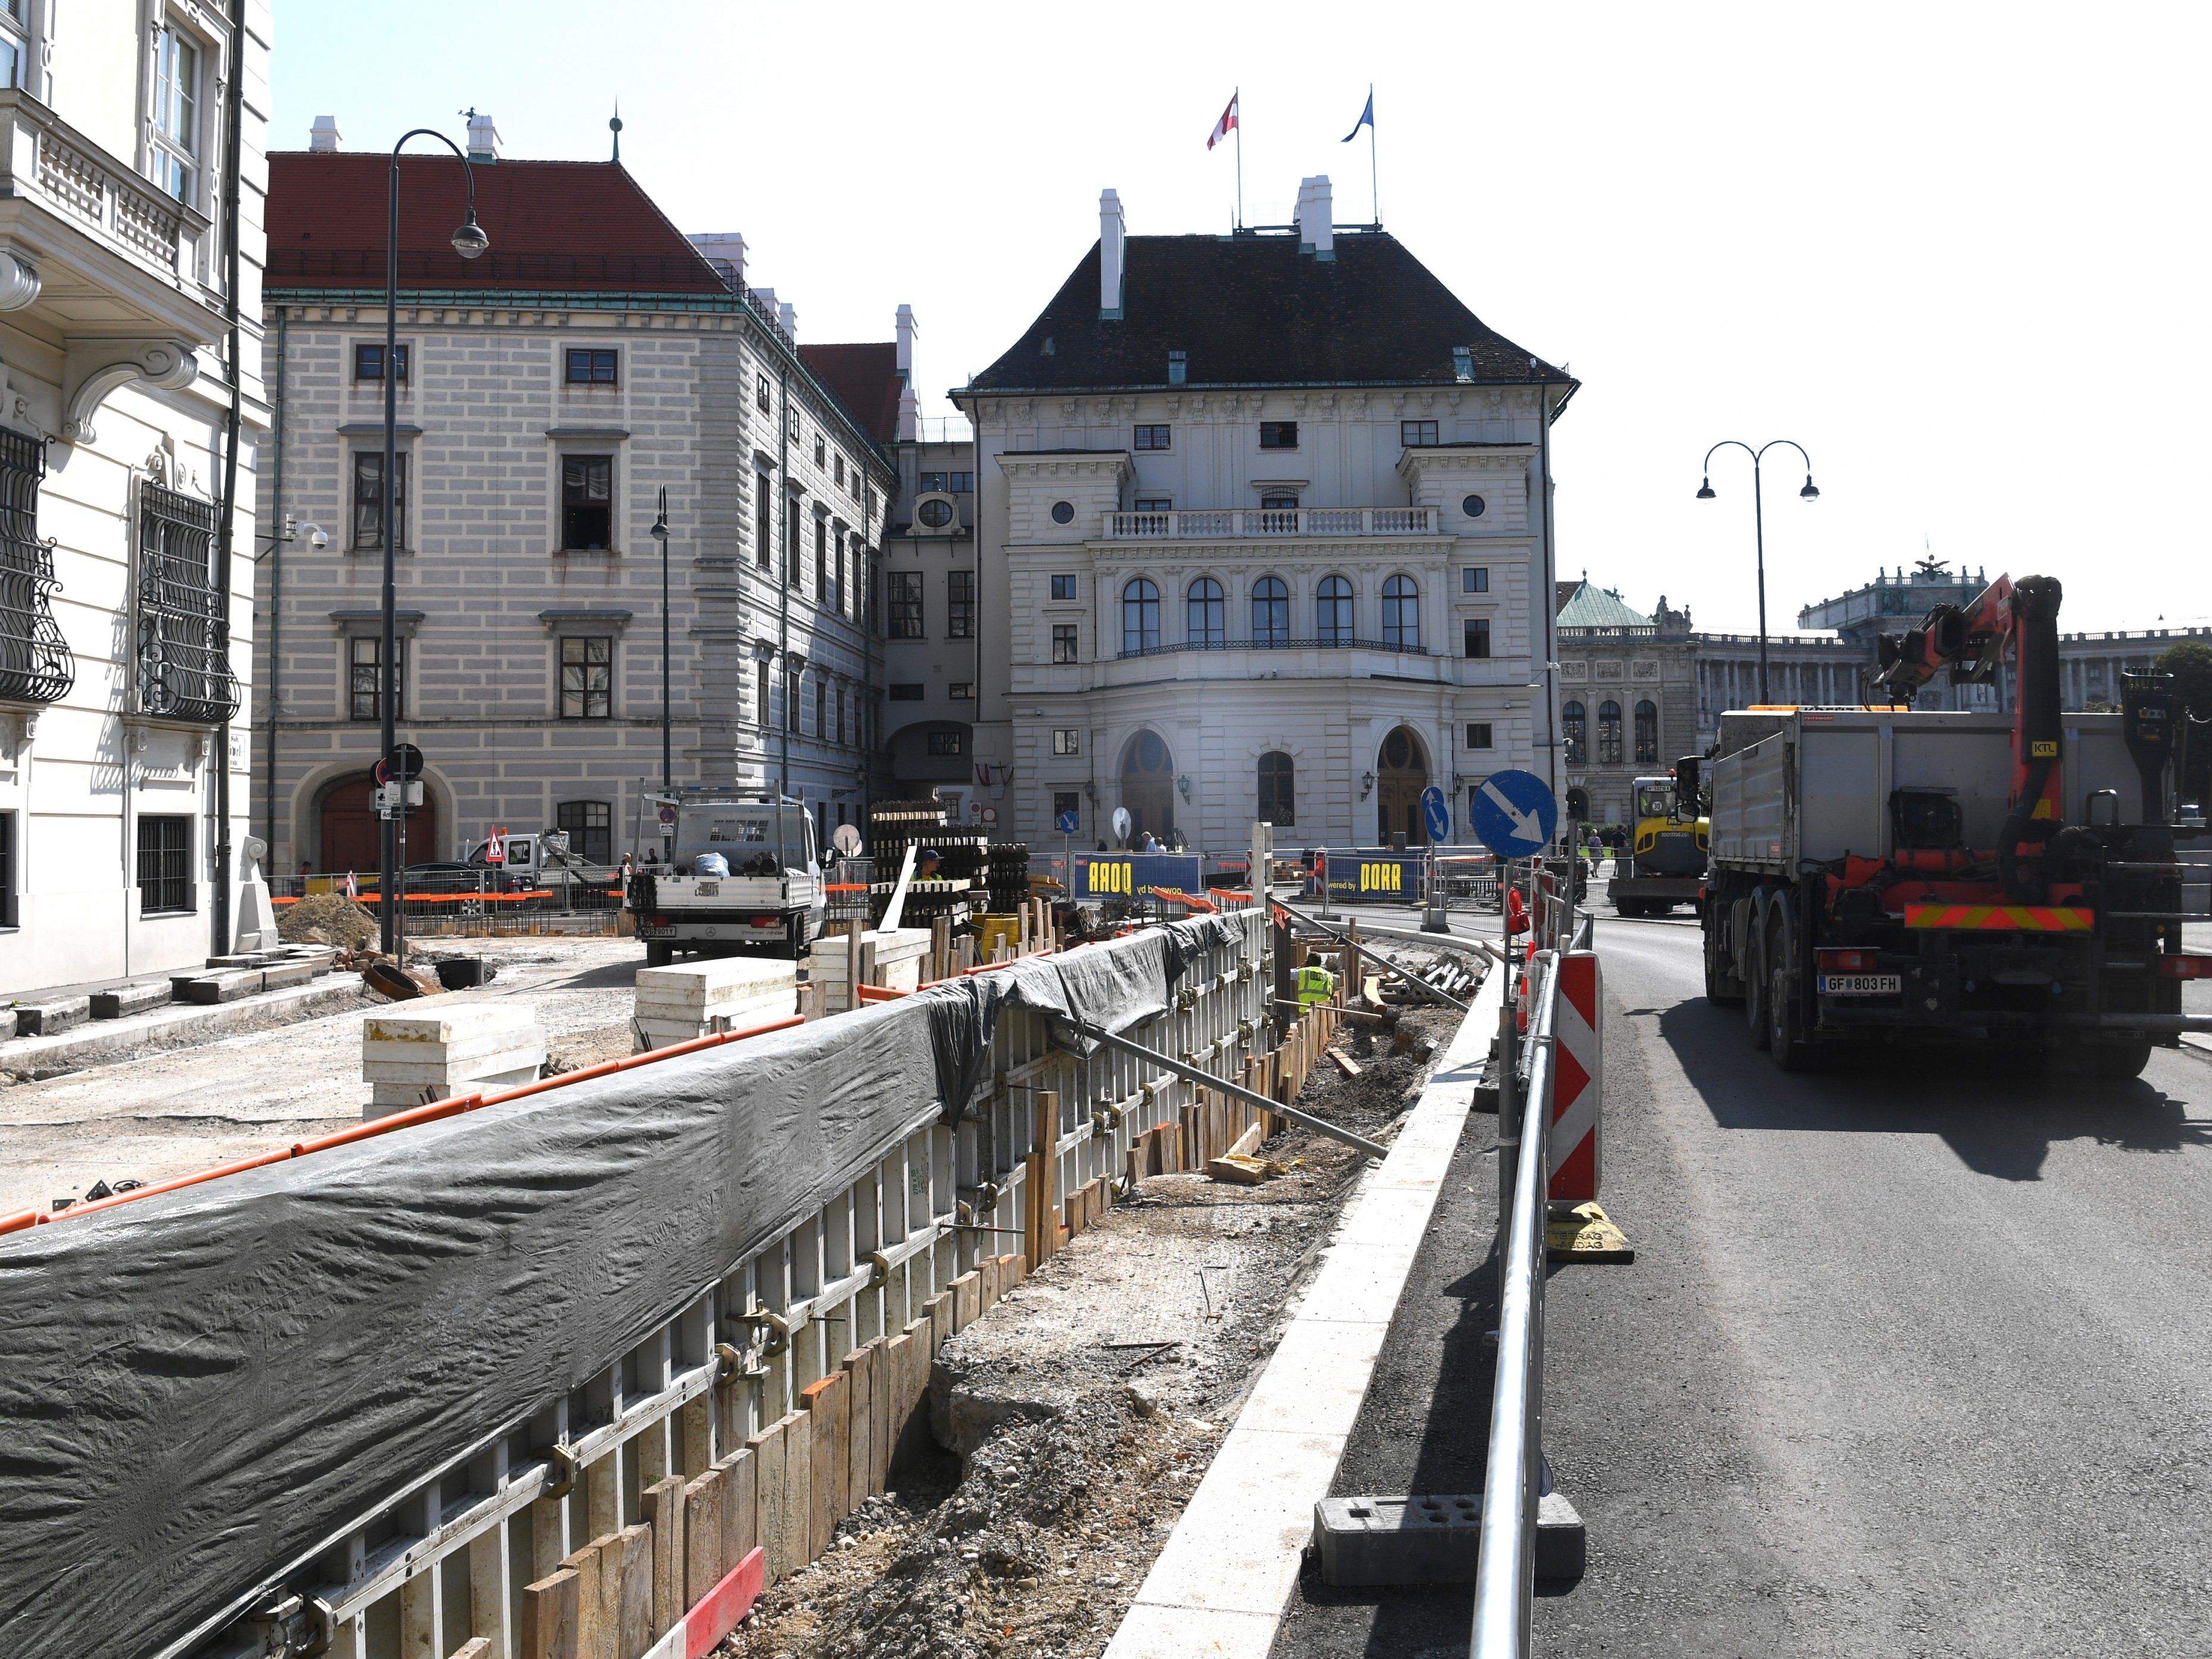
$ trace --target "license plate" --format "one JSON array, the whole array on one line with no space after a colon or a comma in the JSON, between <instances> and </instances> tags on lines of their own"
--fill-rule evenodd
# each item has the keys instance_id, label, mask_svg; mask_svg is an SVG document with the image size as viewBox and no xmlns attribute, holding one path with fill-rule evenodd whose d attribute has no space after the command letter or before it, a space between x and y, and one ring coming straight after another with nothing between
<instances>
[{"instance_id":1,"label":"license plate","mask_svg":"<svg viewBox=\"0 0 2212 1659\"><path fill-rule=\"evenodd\" d=\"M1901 991L1901 976L1897 974L1844 974L1818 975L1818 994L1824 995L1872 995L1899 994Z\"/></svg>"}]
</instances>

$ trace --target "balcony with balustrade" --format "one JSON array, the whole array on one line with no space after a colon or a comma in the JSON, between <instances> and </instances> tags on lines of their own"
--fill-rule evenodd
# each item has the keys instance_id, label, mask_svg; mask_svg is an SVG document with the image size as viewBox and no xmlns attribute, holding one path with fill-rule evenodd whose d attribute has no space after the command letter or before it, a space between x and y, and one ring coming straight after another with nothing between
<instances>
[{"instance_id":1,"label":"balcony with balustrade","mask_svg":"<svg viewBox=\"0 0 2212 1659\"><path fill-rule=\"evenodd\" d=\"M1236 507L1185 510L1116 511L1105 515L1102 539L1110 542L1195 543L1255 539L1275 541L1435 538L1442 533L1438 510L1431 507Z\"/></svg>"}]
</instances>

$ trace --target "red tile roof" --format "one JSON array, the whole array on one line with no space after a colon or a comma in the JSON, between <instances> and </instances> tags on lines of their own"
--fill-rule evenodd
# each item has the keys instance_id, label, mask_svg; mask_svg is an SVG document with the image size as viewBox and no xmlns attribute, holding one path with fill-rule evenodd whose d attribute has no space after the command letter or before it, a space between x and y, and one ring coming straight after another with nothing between
<instances>
[{"instance_id":1,"label":"red tile roof","mask_svg":"<svg viewBox=\"0 0 2212 1659\"><path fill-rule=\"evenodd\" d=\"M410 154L400 160L400 282L403 289L538 290L721 295L728 287L618 163L509 160L475 167L476 207L491 250L474 261L461 259L449 241L464 216L468 196L460 166L449 154ZM274 289L381 288L386 276L388 155L344 152L278 152L270 155L268 286Z\"/></svg>"},{"instance_id":2,"label":"red tile roof","mask_svg":"<svg viewBox=\"0 0 2212 1659\"><path fill-rule=\"evenodd\" d=\"M896 442L902 383L897 369L896 343L800 344L798 356L817 380L834 396L856 422L878 443Z\"/></svg>"}]
</instances>

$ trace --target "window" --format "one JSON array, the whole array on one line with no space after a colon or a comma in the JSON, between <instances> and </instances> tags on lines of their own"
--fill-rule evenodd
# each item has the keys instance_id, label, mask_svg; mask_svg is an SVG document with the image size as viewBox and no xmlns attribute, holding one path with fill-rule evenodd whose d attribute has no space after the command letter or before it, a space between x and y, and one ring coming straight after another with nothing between
<instances>
[{"instance_id":1,"label":"window","mask_svg":"<svg viewBox=\"0 0 2212 1659\"><path fill-rule=\"evenodd\" d=\"M1050 596L1054 601L1072 601L1077 599L1077 578L1073 574L1053 574L1050 579Z\"/></svg>"},{"instance_id":2,"label":"window","mask_svg":"<svg viewBox=\"0 0 2212 1659\"><path fill-rule=\"evenodd\" d=\"M46 467L46 446L40 440L21 432L0 428L0 699L48 705L64 697L74 684L75 661L52 611L52 595L57 590L52 543L40 534L39 494Z\"/></svg>"},{"instance_id":3,"label":"window","mask_svg":"<svg viewBox=\"0 0 2212 1659\"><path fill-rule=\"evenodd\" d=\"M1488 569L1485 566L1462 568L1462 592L1476 594L1488 593L1489 590Z\"/></svg>"},{"instance_id":4,"label":"window","mask_svg":"<svg viewBox=\"0 0 2212 1659\"><path fill-rule=\"evenodd\" d=\"M27 46L24 31L27 0L0 0L0 88L15 88L21 86L21 62ZM8 921L0 921L0 926L15 926L11 910Z\"/></svg>"},{"instance_id":5,"label":"window","mask_svg":"<svg viewBox=\"0 0 2212 1659\"><path fill-rule=\"evenodd\" d=\"M763 728L770 722L770 673L769 665L765 661L757 663L755 722Z\"/></svg>"},{"instance_id":6,"label":"window","mask_svg":"<svg viewBox=\"0 0 2212 1659\"><path fill-rule=\"evenodd\" d=\"M1187 382L1187 353L1182 349L1170 349L1168 354L1168 383L1171 385L1182 385Z\"/></svg>"},{"instance_id":7,"label":"window","mask_svg":"<svg viewBox=\"0 0 2212 1659\"><path fill-rule=\"evenodd\" d=\"M842 613L842 598L845 588L846 538L843 530L834 532L829 572L827 605L833 610Z\"/></svg>"},{"instance_id":8,"label":"window","mask_svg":"<svg viewBox=\"0 0 2212 1659\"><path fill-rule=\"evenodd\" d=\"M198 117L200 49L171 26L157 28L155 38L154 145L152 164L155 184L167 193L188 204L194 199L198 184Z\"/></svg>"},{"instance_id":9,"label":"window","mask_svg":"<svg viewBox=\"0 0 2212 1659\"><path fill-rule=\"evenodd\" d=\"M565 352L565 380L568 384L617 384L617 352L613 349L571 348Z\"/></svg>"},{"instance_id":10,"label":"window","mask_svg":"<svg viewBox=\"0 0 2212 1659\"><path fill-rule=\"evenodd\" d=\"M951 494L974 493L974 475L972 471L953 471L948 475L947 490Z\"/></svg>"},{"instance_id":11,"label":"window","mask_svg":"<svg viewBox=\"0 0 2212 1659\"><path fill-rule=\"evenodd\" d=\"M940 730L929 732L927 736L927 753L932 757L957 757L965 753L965 732L957 730Z\"/></svg>"},{"instance_id":12,"label":"window","mask_svg":"<svg viewBox=\"0 0 2212 1659\"><path fill-rule=\"evenodd\" d=\"M1187 640L1191 645L1218 648L1225 642L1225 608L1224 591L1219 582L1209 577L1201 577L1191 584L1187 592Z\"/></svg>"},{"instance_id":13,"label":"window","mask_svg":"<svg viewBox=\"0 0 2212 1659\"><path fill-rule=\"evenodd\" d=\"M1295 825L1295 772L1292 757L1280 750L1270 750L1259 757L1257 776L1257 818L1279 827Z\"/></svg>"},{"instance_id":14,"label":"window","mask_svg":"<svg viewBox=\"0 0 2212 1659\"><path fill-rule=\"evenodd\" d=\"M1488 659L1492 654L1492 621L1486 617L1463 618L1463 636L1464 657L1470 659Z\"/></svg>"},{"instance_id":15,"label":"window","mask_svg":"<svg viewBox=\"0 0 2212 1659\"><path fill-rule=\"evenodd\" d=\"M954 507L951 502L940 498L928 498L921 501L916 509L916 518L926 528L942 529L950 525L954 514Z\"/></svg>"},{"instance_id":16,"label":"window","mask_svg":"<svg viewBox=\"0 0 2212 1659\"><path fill-rule=\"evenodd\" d=\"M924 637L922 597L923 574L919 571L896 571L890 573L890 636L895 639L920 639Z\"/></svg>"},{"instance_id":17,"label":"window","mask_svg":"<svg viewBox=\"0 0 2212 1659\"><path fill-rule=\"evenodd\" d=\"M948 698L954 701L975 701L974 682L951 682L948 685Z\"/></svg>"},{"instance_id":18,"label":"window","mask_svg":"<svg viewBox=\"0 0 2212 1659\"><path fill-rule=\"evenodd\" d=\"M826 519L817 515L815 521L815 599L817 605L827 605L830 588L828 569L828 526Z\"/></svg>"},{"instance_id":19,"label":"window","mask_svg":"<svg viewBox=\"0 0 2212 1659\"><path fill-rule=\"evenodd\" d=\"M382 343L356 343L354 349L353 378L357 381L381 382L386 348ZM393 346L392 356L398 383L407 384L410 378L410 345L404 342Z\"/></svg>"},{"instance_id":20,"label":"window","mask_svg":"<svg viewBox=\"0 0 2212 1659\"><path fill-rule=\"evenodd\" d=\"M1173 511L1173 502L1170 497L1137 497L1133 503L1133 510L1141 513L1166 513Z\"/></svg>"},{"instance_id":21,"label":"window","mask_svg":"<svg viewBox=\"0 0 2212 1659\"><path fill-rule=\"evenodd\" d=\"M355 721L379 721L381 718L381 640L380 635L356 635L348 640L349 715ZM394 672L394 720L405 720L407 706L406 690L407 641L404 636L395 636Z\"/></svg>"},{"instance_id":22,"label":"window","mask_svg":"<svg viewBox=\"0 0 2212 1659\"><path fill-rule=\"evenodd\" d=\"M922 701L925 696L926 688L923 683L892 683L889 689L889 696L890 701Z\"/></svg>"},{"instance_id":23,"label":"window","mask_svg":"<svg viewBox=\"0 0 2212 1659\"><path fill-rule=\"evenodd\" d=\"M594 455L567 455L562 459L561 546L565 550L605 551L611 547L612 457Z\"/></svg>"},{"instance_id":24,"label":"window","mask_svg":"<svg viewBox=\"0 0 2212 1659\"><path fill-rule=\"evenodd\" d=\"M848 743L848 693L845 686L840 685L836 695L836 738L841 746Z\"/></svg>"},{"instance_id":25,"label":"window","mask_svg":"<svg viewBox=\"0 0 2212 1659\"><path fill-rule=\"evenodd\" d=\"M787 495L784 505L785 580L787 585L795 588L802 586L803 575L800 546L800 521Z\"/></svg>"},{"instance_id":26,"label":"window","mask_svg":"<svg viewBox=\"0 0 2212 1659\"><path fill-rule=\"evenodd\" d=\"M1570 701L1563 706L1562 715L1566 763L1571 766L1586 765L1588 759L1586 736L1586 712L1584 705L1580 701Z\"/></svg>"},{"instance_id":27,"label":"window","mask_svg":"<svg viewBox=\"0 0 2212 1659\"><path fill-rule=\"evenodd\" d=\"M946 637L953 639L974 638L975 617L975 572L955 570L947 573L948 595L948 611Z\"/></svg>"},{"instance_id":28,"label":"window","mask_svg":"<svg viewBox=\"0 0 2212 1659\"><path fill-rule=\"evenodd\" d=\"M1386 580L1382 592L1382 632L1384 643L1401 651L1418 651L1420 647L1418 585L1409 576L1395 575Z\"/></svg>"},{"instance_id":29,"label":"window","mask_svg":"<svg viewBox=\"0 0 2212 1659\"><path fill-rule=\"evenodd\" d=\"M1133 448L1138 451L1166 451L1170 448L1171 428L1166 424L1137 424L1133 429Z\"/></svg>"},{"instance_id":30,"label":"window","mask_svg":"<svg viewBox=\"0 0 2212 1659\"><path fill-rule=\"evenodd\" d=\"M818 739L828 736L828 687L825 680L817 677L814 687L815 734Z\"/></svg>"},{"instance_id":31,"label":"window","mask_svg":"<svg viewBox=\"0 0 2212 1659\"><path fill-rule=\"evenodd\" d=\"M920 493L945 493L948 488L946 473L942 471L927 471L918 474L918 489Z\"/></svg>"},{"instance_id":32,"label":"window","mask_svg":"<svg viewBox=\"0 0 2212 1659\"><path fill-rule=\"evenodd\" d=\"M142 915L190 911L194 907L191 878L191 816L144 814L138 817L137 878Z\"/></svg>"},{"instance_id":33,"label":"window","mask_svg":"<svg viewBox=\"0 0 2212 1659\"><path fill-rule=\"evenodd\" d=\"M765 376L757 376L757 381L756 400L757 408L761 413L772 413L773 406L770 384Z\"/></svg>"},{"instance_id":34,"label":"window","mask_svg":"<svg viewBox=\"0 0 2212 1659\"><path fill-rule=\"evenodd\" d=\"M1064 526L1071 523L1074 515L1074 509L1072 503L1063 500L1054 503L1050 510L1050 517L1054 523Z\"/></svg>"},{"instance_id":35,"label":"window","mask_svg":"<svg viewBox=\"0 0 2212 1659\"><path fill-rule=\"evenodd\" d=\"M611 804L602 801L569 801L556 805L555 827L568 836L572 854L586 861L604 866L612 864Z\"/></svg>"},{"instance_id":36,"label":"window","mask_svg":"<svg viewBox=\"0 0 2212 1659\"><path fill-rule=\"evenodd\" d=\"M841 452L833 458L833 479L837 485L843 485L846 480L846 466L843 456Z\"/></svg>"},{"instance_id":37,"label":"window","mask_svg":"<svg viewBox=\"0 0 2212 1659\"><path fill-rule=\"evenodd\" d=\"M356 550L381 548L383 454L380 452L356 452L353 457L354 500L352 547ZM405 548L406 538L409 456L404 453L396 453L394 473L394 514L397 528L396 546Z\"/></svg>"},{"instance_id":38,"label":"window","mask_svg":"<svg viewBox=\"0 0 2212 1659\"><path fill-rule=\"evenodd\" d=\"M229 664L228 595L215 556L216 505L148 482L140 485L138 554L135 601L136 708L142 713L211 725L229 720L238 708L238 690Z\"/></svg>"},{"instance_id":39,"label":"window","mask_svg":"<svg viewBox=\"0 0 2212 1659\"><path fill-rule=\"evenodd\" d=\"M1053 795L1054 821L1070 814L1075 814L1080 819L1080 798L1078 791L1055 791Z\"/></svg>"},{"instance_id":40,"label":"window","mask_svg":"<svg viewBox=\"0 0 2212 1659\"><path fill-rule=\"evenodd\" d=\"M1159 649L1160 605L1158 588L1148 579L1139 577L1125 585L1122 596L1122 613L1124 638L1122 654L1126 656Z\"/></svg>"},{"instance_id":41,"label":"window","mask_svg":"<svg viewBox=\"0 0 2212 1659\"><path fill-rule=\"evenodd\" d=\"M1462 346L1453 348L1453 357L1455 379L1459 381L1468 381L1473 379L1474 372L1471 347Z\"/></svg>"},{"instance_id":42,"label":"window","mask_svg":"<svg viewBox=\"0 0 2212 1659\"><path fill-rule=\"evenodd\" d=\"M1638 701L1634 711L1634 758L1638 764L1656 763L1659 758L1658 712L1656 704L1649 699Z\"/></svg>"},{"instance_id":43,"label":"window","mask_svg":"<svg viewBox=\"0 0 2212 1659\"><path fill-rule=\"evenodd\" d=\"M1623 757L1622 732L1622 712L1619 702L1608 699L1601 703L1598 714L1598 763L1602 765L1621 763Z\"/></svg>"},{"instance_id":44,"label":"window","mask_svg":"<svg viewBox=\"0 0 2212 1659\"><path fill-rule=\"evenodd\" d=\"M0 927L16 927L19 924L16 874L16 811L0 812Z\"/></svg>"},{"instance_id":45,"label":"window","mask_svg":"<svg viewBox=\"0 0 2212 1659\"><path fill-rule=\"evenodd\" d=\"M565 719L608 719L611 717L611 690L612 636L564 637L560 642L560 716Z\"/></svg>"},{"instance_id":46,"label":"window","mask_svg":"<svg viewBox=\"0 0 2212 1659\"><path fill-rule=\"evenodd\" d=\"M1353 600L1350 581L1340 576L1329 576L1321 583L1316 601L1316 639L1323 645L1349 645L1353 636Z\"/></svg>"},{"instance_id":47,"label":"window","mask_svg":"<svg viewBox=\"0 0 2212 1659\"><path fill-rule=\"evenodd\" d=\"M1260 447L1263 450L1293 450L1298 447L1298 430L1297 422L1262 422L1260 427Z\"/></svg>"},{"instance_id":48,"label":"window","mask_svg":"<svg viewBox=\"0 0 2212 1659\"><path fill-rule=\"evenodd\" d=\"M826 468L827 463L826 442L823 436L817 433L814 441L814 463L817 469L821 470Z\"/></svg>"},{"instance_id":49,"label":"window","mask_svg":"<svg viewBox=\"0 0 2212 1659\"><path fill-rule=\"evenodd\" d=\"M1470 722L1466 725L1466 747L1471 750L1492 749L1493 745L1493 728L1490 722Z\"/></svg>"},{"instance_id":50,"label":"window","mask_svg":"<svg viewBox=\"0 0 2212 1659\"><path fill-rule=\"evenodd\" d=\"M1401 422L1401 445L1407 447L1437 446L1439 442L1438 423L1432 420L1413 420Z\"/></svg>"},{"instance_id":51,"label":"window","mask_svg":"<svg viewBox=\"0 0 2212 1659\"><path fill-rule=\"evenodd\" d=\"M1299 506L1298 496L1290 494L1268 494L1262 496L1261 504L1261 511L1267 513L1295 513ZM1288 529L1289 526L1278 525L1267 526L1272 529Z\"/></svg>"},{"instance_id":52,"label":"window","mask_svg":"<svg viewBox=\"0 0 2212 1659\"><path fill-rule=\"evenodd\" d=\"M1463 514L1471 519L1482 517L1486 509L1486 499L1479 495L1471 494L1464 497L1462 502Z\"/></svg>"},{"instance_id":53,"label":"window","mask_svg":"<svg viewBox=\"0 0 2212 1659\"><path fill-rule=\"evenodd\" d=\"M1073 624L1054 624L1052 635L1052 661L1056 665L1073 664L1079 662L1078 627Z\"/></svg>"},{"instance_id":54,"label":"window","mask_svg":"<svg viewBox=\"0 0 2212 1659\"><path fill-rule=\"evenodd\" d=\"M1286 645L1291 636L1288 588L1280 578L1266 576L1254 584L1251 599L1253 641L1256 646L1279 647Z\"/></svg>"},{"instance_id":55,"label":"window","mask_svg":"<svg viewBox=\"0 0 2212 1659\"><path fill-rule=\"evenodd\" d=\"M1080 754L1079 728L1054 728L1052 738L1052 753L1057 757L1075 756Z\"/></svg>"},{"instance_id":56,"label":"window","mask_svg":"<svg viewBox=\"0 0 2212 1659\"><path fill-rule=\"evenodd\" d=\"M766 475L756 472L755 477L755 535L757 567L763 571L772 568L772 537L769 484Z\"/></svg>"},{"instance_id":57,"label":"window","mask_svg":"<svg viewBox=\"0 0 2212 1659\"><path fill-rule=\"evenodd\" d=\"M801 714L800 694L803 670L787 667L785 678L785 724L789 732L799 735L801 732Z\"/></svg>"}]
</instances>

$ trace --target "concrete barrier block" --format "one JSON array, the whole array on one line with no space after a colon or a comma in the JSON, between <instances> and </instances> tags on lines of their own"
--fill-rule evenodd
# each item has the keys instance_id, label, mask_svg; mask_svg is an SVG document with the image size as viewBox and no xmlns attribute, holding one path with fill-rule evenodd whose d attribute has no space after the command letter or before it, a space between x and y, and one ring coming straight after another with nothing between
<instances>
[{"instance_id":1,"label":"concrete barrier block","mask_svg":"<svg viewBox=\"0 0 2212 1659\"><path fill-rule=\"evenodd\" d=\"M236 1001L260 993L263 988L263 973L259 969L246 969L220 971L172 980L174 1000L189 1003L210 1005Z\"/></svg>"},{"instance_id":2,"label":"concrete barrier block","mask_svg":"<svg viewBox=\"0 0 2212 1659\"><path fill-rule=\"evenodd\" d=\"M173 986L164 979L118 987L90 994L90 1017L95 1020L110 1020L143 1012L170 1004L173 997Z\"/></svg>"},{"instance_id":3,"label":"concrete barrier block","mask_svg":"<svg viewBox=\"0 0 2212 1659\"><path fill-rule=\"evenodd\" d=\"M44 1036L71 1029L91 1018L91 1005L89 996L77 995L18 1001L15 1011L18 1034Z\"/></svg>"},{"instance_id":4,"label":"concrete barrier block","mask_svg":"<svg viewBox=\"0 0 2212 1659\"><path fill-rule=\"evenodd\" d=\"M1332 1497L1315 1505L1315 1534L1322 1582L1335 1588L1469 1583L1476 1577L1483 1494L1475 1494ZM1564 1496L1553 1491L1540 1498L1534 1577L1542 1580L1579 1579L1586 1563L1586 1532L1579 1515Z\"/></svg>"},{"instance_id":5,"label":"concrete barrier block","mask_svg":"<svg viewBox=\"0 0 2212 1659\"><path fill-rule=\"evenodd\" d=\"M683 966L637 970L635 1014L638 1051L662 1048L721 1030L741 1030L792 1015L796 1010L799 965L794 962L756 958L720 958Z\"/></svg>"},{"instance_id":6,"label":"concrete barrier block","mask_svg":"<svg viewBox=\"0 0 2212 1659\"><path fill-rule=\"evenodd\" d=\"M314 975L313 965L306 962L274 963L262 969L263 989L270 991L307 984Z\"/></svg>"},{"instance_id":7,"label":"concrete barrier block","mask_svg":"<svg viewBox=\"0 0 2212 1659\"><path fill-rule=\"evenodd\" d=\"M546 1036L532 1004L512 1000L471 1003L440 998L432 1003L373 1011L362 1021L362 1079L374 1086L367 1116L374 1116L432 1100L486 1089L516 1086L538 1076L548 1054Z\"/></svg>"}]
</instances>

